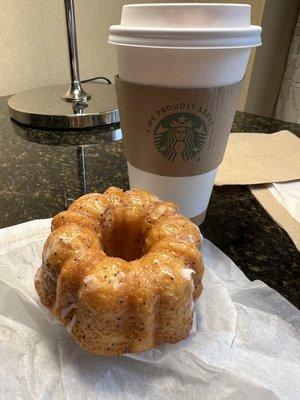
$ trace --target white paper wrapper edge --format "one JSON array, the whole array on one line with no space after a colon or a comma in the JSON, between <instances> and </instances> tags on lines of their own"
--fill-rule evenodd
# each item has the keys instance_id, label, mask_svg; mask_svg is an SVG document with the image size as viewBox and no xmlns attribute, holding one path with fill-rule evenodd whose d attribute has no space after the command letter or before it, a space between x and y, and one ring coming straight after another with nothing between
<instances>
[{"instance_id":1,"label":"white paper wrapper edge","mask_svg":"<svg viewBox=\"0 0 300 400\"><path fill-rule=\"evenodd\" d=\"M267 186L271 193L280 204L284 206L284 207L295 220L300 223L300 181L290 181L292 182L287 182L273 183Z\"/></svg>"}]
</instances>

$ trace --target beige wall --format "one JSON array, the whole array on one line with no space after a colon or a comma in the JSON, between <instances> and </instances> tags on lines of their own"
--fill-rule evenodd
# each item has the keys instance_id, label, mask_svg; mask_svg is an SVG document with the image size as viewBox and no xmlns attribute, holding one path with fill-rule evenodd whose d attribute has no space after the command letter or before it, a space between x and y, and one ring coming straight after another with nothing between
<instances>
[{"instance_id":1,"label":"beige wall","mask_svg":"<svg viewBox=\"0 0 300 400\"><path fill-rule=\"evenodd\" d=\"M0 25L1 29L0 44L0 96L17 92L36 87L68 82L69 74L64 4L63 0L0 0ZM81 79L104 75L112 78L116 71L115 49L107 44L108 29L111 24L119 23L122 5L130 3L144 3L144 0L75 0L77 24L77 32L81 74ZM147 0L146 2L155 2L155 0ZM163 0L168 3L173 0Z\"/></svg>"},{"instance_id":2,"label":"beige wall","mask_svg":"<svg viewBox=\"0 0 300 400\"><path fill-rule=\"evenodd\" d=\"M275 117L289 122L300 123L300 14L299 12L297 22L285 69L285 72L275 112Z\"/></svg>"},{"instance_id":3,"label":"beige wall","mask_svg":"<svg viewBox=\"0 0 300 400\"><path fill-rule=\"evenodd\" d=\"M63 0L0 0L0 24L1 28L0 45L0 95L10 94L36 87L68 82L69 78L69 73L66 32ZM103 75L112 78L116 72L115 49L107 43L108 29L111 24L118 23L120 17L122 4L131 3L155 2L159 0L75 0L76 10L81 79ZM261 84L266 81L268 72L265 68L265 64L261 63L262 67L257 68L254 49L249 62L242 93L239 102L239 109L263 114L266 109L262 103L267 101L265 97L257 103L257 97L262 95ZM273 3L278 5L274 9L276 23L281 22L281 26L287 23L282 17L283 4L299 2L296 0L217 0L221 2L248 3L252 5L252 23L259 25L263 22L266 37L270 27L274 27L274 20L263 17L266 2L270 9ZM271 47L274 56L279 44L271 39L268 41L269 51L265 51L266 45L257 51L265 55L265 60L269 57ZM255 78L249 82L254 64ZM289 51L281 48L280 57ZM253 106L259 103L261 112ZM280 60L279 64L281 69L285 61ZM274 107L274 99L272 99L272 110ZM284 46L288 47L287 39ZM163 0L168 3L173 0ZM208 3L216 2L207 0Z\"/></svg>"},{"instance_id":4,"label":"beige wall","mask_svg":"<svg viewBox=\"0 0 300 400\"><path fill-rule=\"evenodd\" d=\"M281 87L286 65L288 55L293 35L295 29L300 1L298 0L265 0L265 5L262 22L263 32L262 36L263 44L256 52L255 62L253 68L245 108L247 112L265 116L274 117L277 101Z\"/></svg>"}]
</instances>

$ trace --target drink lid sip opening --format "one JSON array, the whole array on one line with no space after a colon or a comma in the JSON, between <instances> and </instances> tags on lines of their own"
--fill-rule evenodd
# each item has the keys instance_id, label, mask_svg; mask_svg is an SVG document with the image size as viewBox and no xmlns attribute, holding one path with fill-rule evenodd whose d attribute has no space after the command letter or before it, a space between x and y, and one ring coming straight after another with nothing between
<instances>
[{"instance_id":1,"label":"drink lid sip opening","mask_svg":"<svg viewBox=\"0 0 300 400\"><path fill-rule=\"evenodd\" d=\"M122 8L121 24L110 27L109 43L124 46L153 47L176 48L199 48L206 49L255 47L261 45L261 27L250 24L251 6L246 4L188 3L162 3L160 4L139 4L127 5Z\"/></svg>"}]
</instances>

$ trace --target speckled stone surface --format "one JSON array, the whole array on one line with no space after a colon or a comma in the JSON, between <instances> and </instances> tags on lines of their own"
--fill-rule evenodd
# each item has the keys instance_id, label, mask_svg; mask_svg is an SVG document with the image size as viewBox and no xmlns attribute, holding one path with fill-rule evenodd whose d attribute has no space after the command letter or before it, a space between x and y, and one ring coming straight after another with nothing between
<instances>
[{"instance_id":1,"label":"speckled stone surface","mask_svg":"<svg viewBox=\"0 0 300 400\"><path fill-rule=\"evenodd\" d=\"M0 163L1 167L0 174L1 183L0 192L0 228L39 218L47 218L64 209L75 199L87 192L101 192L112 185L128 189L128 182L126 162L122 150L121 140L117 140L120 134L119 126L112 126L107 129L93 129L85 131L59 131L35 129L22 126L10 120L7 105L7 98L1 98L0 103ZM232 259L251 280L259 279L278 291L294 304L299 306L296 290L296 281L300 263L299 253L288 236L269 216L251 194L247 187L239 186L224 186L214 188L205 223L201 227L202 233ZM237 112L232 130L243 132L262 132L269 133L287 129L300 135L300 125L290 124L271 119Z\"/></svg>"}]
</instances>

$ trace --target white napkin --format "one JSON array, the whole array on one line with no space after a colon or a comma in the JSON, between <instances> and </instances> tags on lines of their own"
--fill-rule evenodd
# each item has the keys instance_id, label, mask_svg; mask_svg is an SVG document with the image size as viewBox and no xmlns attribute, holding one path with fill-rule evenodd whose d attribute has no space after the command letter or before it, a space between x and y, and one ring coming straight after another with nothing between
<instances>
[{"instance_id":1,"label":"white napkin","mask_svg":"<svg viewBox=\"0 0 300 400\"><path fill-rule=\"evenodd\" d=\"M166 345L142 354L131 354L117 358L92 356L75 344L64 328L60 326L40 304L33 286L34 274L40 262L43 243L49 232L49 220L39 220L0 230L0 398L7 400L47 399L110 399L163 399L250 400L300 399L299 379L300 373L299 342L297 338L297 328L300 324L299 313L295 307L273 290L260 281L250 282L229 258L204 238L203 251L205 261L204 292L196 304L196 330L190 338L176 345Z\"/></svg>"}]
</instances>

